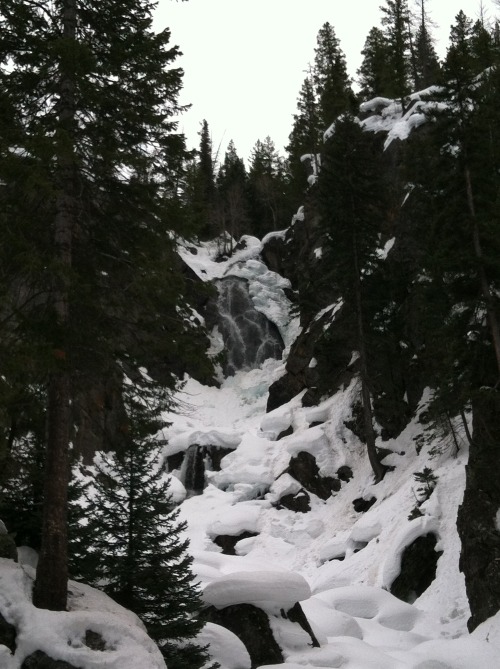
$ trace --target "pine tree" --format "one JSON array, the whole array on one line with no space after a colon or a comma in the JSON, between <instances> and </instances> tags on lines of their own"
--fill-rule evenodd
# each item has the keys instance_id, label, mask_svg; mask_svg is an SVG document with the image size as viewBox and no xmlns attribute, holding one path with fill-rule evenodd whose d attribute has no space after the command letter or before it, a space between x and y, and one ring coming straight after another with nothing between
<instances>
[{"instance_id":1,"label":"pine tree","mask_svg":"<svg viewBox=\"0 0 500 669\"><path fill-rule=\"evenodd\" d=\"M128 445L116 454L101 454L96 460L91 484L87 483L85 516L72 524L71 563L73 576L101 588L120 604L136 613L144 623L148 633L157 643L170 669L195 669L205 665L209 658L205 647L200 647L194 640L204 623L195 617L202 607L200 592L191 570L192 558L187 552L188 542L183 536L186 524L178 521L178 511L174 506L169 493L169 481L160 465L160 450L157 443L137 435L137 441L132 435Z\"/></svg>"},{"instance_id":2,"label":"pine tree","mask_svg":"<svg viewBox=\"0 0 500 669\"><path fill-rule=\"evenodd\" d=\"M65 0L47 5L0 0L0 83L3 92L0 166L2 235L13 241L5 290L16 313L2 333L6 340L19 335L31 357L26 364L46 390L48 436L45 468L44 527L33 601L41 608L65 609L67 592L66 519L68 472L68 448L71 426L71 396L81 381L109 374L119 365L140 366L140 350L147 340L158 354L168 341L181 352L189 322L181 302L182 285L168 231L175 222L175 201L180 153L185 149L183 137L175 135L174 115L180 111L176 101L181 84L181 70L171 67L179 50L169 45L169 31L152 33L152 3L147 0L125 0L119 3Z\"/></svg>"}]
</instances>

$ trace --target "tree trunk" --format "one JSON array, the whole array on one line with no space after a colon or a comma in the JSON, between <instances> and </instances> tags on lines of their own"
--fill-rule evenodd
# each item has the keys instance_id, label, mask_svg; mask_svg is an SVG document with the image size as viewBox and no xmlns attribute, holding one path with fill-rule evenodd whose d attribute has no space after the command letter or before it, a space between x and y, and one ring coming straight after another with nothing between
<instances>
[{"instance_id":1,"label":"tree trunk","mask_svg":"<svg viewBox=\"0 0 500 669\"><path fill-rule=\"evenodd\" d=\"M357 241L355 228L353 223L352 241L353 249L354 271L354 284L358 341L358 350L360 357L360 367L361 389L365 436L368 458L374 474L376 483L380 482L383 478L385 474L385 467L380 463L376 449L376 437L373 425L373 415L369 388L364 326L362 304L360 271L358 255Z\"/></svg>"},{"instance_id":2,"label":"tree trunk","mask_svg":"<svg viewBox=\"0 0 500 669\"><path fill-rule=\"evenodd\" d=\"M67 555L67 493L69 473L68 450L70 417L69 396L69 376L65 371L52 374L49 382L48 399L48 437L45 466L44 500L42 526L42 541L33 596L34 606L51 610L65 610L67 605L68 560Z\"/></svg>"},{"instance_id":3,"label":"tree trunk","mask_svg":"<svg viewBox=\"0 0 500 669\"><path fill-rule=\"evenodd\" d=\"M57 340L53 342L54 366L49 375L47 417L48 421L41 548L33 596L35 606L52 610L65 610L67 605L68 558L67 551L67 494L69 479L69 459L71 380L68 364L67 333L69 322L69 306L70 272L72 261L72 239L77 209L76 203L74 144L75 96L74 63L70 47L61 61L59 72L59 110L58 129L55 137L57 157L56 169L57 181L56 210L53 229L54 253L56 269L53 281L52 304L56 322ZM70 46L76 37L76 0L65 0L62 7L63 36Z\"/></svg>"}]
</instances>

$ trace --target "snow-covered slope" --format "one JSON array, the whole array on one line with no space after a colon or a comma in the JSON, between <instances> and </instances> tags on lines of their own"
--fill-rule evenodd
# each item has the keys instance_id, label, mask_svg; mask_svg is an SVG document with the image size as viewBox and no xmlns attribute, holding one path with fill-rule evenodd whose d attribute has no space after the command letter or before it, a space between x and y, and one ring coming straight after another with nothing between
<instances>
[{"instance_id":1,"label":"snow-covered slope","mask_svg":"<svg viewBox=\"0 0 500 669\"><path fill-rule=\"evenodd\" d=\"M69 612L54 612L35 608L31 602L31 592L34 576L34 569L26 563L17 564L10 560L0 558L0 612L7 623L14 626L17 631L15 654L4 645L0 645L0 669L19 669L27 658L41 652L50 657L69 664L63 666L82 667L86 669L166 669L163 657L154 643L145 632L144 627L136 615L118 605L104 594L86 585L69 581ZM97 635L102 645L101 650L92 649L87 636L89 631ZM29 666L45 666L33 664Z\"/></svg>"},{"instance_id":2,"label":"snow-covered slope","mask_svg":"<svg viewBox=\"0 0 500 669\"><path fill-rule=\"evenodd\" d=\"M301 395L266 415L267 387L284 372L284 361L268 360L261 368L242 372L224 380L220 388L206 387L189 378L182 393L183 415L169 415L172 424L165 434L170 442L165 455L172 455L195 444L232 449L222 460L220 471L206 471L207 485L202 494L186 498L181 505L182 518L187 519L195 570L203 586L207 604L222 608L232 604L253 603L266 611L288 667L340 667L347 669L480 669L500 667L500 619L487 622L469 636L466 625L469 612L463 577L458 568L460 546L456 528L456 516L463 492L467 446L463 442L457 454L449 444L428 438L418 414L397 439L379 444L390 451L383 463L394 468L375 486L363 443L345 426L357 388L355 382L313 408L302 408ZM283 278L267 270L259 259L260 242L247 237L247 248L224 263L212 263L207 247L194 255L186 252L184 257L202 278L232 274L247 277L258 308L275 321L288 345L298 333L298 324L287 315ZM430 534L437 538L436 550L442 552L432 584L410 605L387 592L400 571L403 552L418 537ZM299 493L301 486L287 471L290 459L301 451L314 456L321 476L334 476L341 466L349 466L354 476L341 484L340 490L324 501L309 491L310 509L307 513L294 512L278 504L283 495ZM278 614L299 600L321 647L311 648L309 635ZM409 521L408 516L425 494L412 475L429 467L438 481L428 499L419 506L421 515ZM235 546L236 555L225 555L213 539L222 535L236 536L247 533ZM251 665L229 661L221 641L213 656L229 669ZM365 513L354 511L354 499L377 500ZM288 435L276 440L285 429Z\"/></svg>"}]
</instances>

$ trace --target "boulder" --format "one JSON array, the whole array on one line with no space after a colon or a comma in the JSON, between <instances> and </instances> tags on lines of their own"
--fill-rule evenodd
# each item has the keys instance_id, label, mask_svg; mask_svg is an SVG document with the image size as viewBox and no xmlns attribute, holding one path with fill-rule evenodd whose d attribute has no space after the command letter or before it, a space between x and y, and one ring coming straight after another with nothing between
<instances>
[{"instance_id":1,"label":"boulder","mask_svg":"<svg viewBox=\"0 0 500 669\"><path fill-rule=\"evenodd\" d=\"M246 531L234 536L232 535L222 535L216 536L213 540L215 544L219 546L222 550L223 554L230 555L236 555L235 545L241 540L257 536L257 533Z\"/></svg>"},{"instance_id":2,"label":"boulder","mask_svg":"<svg viewBox=\"0 0 500 669\"><path fill-rule=\"evenodd\" d=\"M429 533L419 537L404 550L401 560L401 571L390 587L391 594L406 602L412 604L431 584L435 578L438 559L443 553L435 550L438 539L435 534Z\"/></svg>"},{"instance_id":3,"label":"boulder","mask_svg":"<svg viewBox=\"0 0 500 669\"><path fill-rule=\"evenodd\" d=\"M16 629L12 624L8 623L0 612L0 645L6 646L13 654L16 649L16 641L17 633Z\"/></svg>"},{"instance_id":4,"label":"boulder","mask_svg":"<svg viewBox=\"0 0 500 669\"><path fill-rule=\"evenodd\" d=\"M205 615L206 620L226 628L238 637L244 644L250 656L252 669L263 665L284 663L284 659L281 650L276 641L271 629L269 617L263 610L253 605L241 603L229 606L220 610L212 606L206 610Z\"/></svg>"},{"instance_id":5,"label":"boulder","mask_svg":"<svg viewBox=\"0 0 500 669\"><path fill-rule=\"evenodd\" d=\"M25 659L21 666L21 669L78 669L78 668L64 661L53 659L42 651L39 650L25 658Z\"/></svg>"},{"instance_id":6,"label":"boulder","mask_svg":"<svg viewBox=\"0 0 500 669\"><path fill-rule=\"evenodd\" d=\"M329 498L333 492L339 491L341 486L340 480L332 477L322 477L313 455L305 451L301 451L291 459L288 467L287 472L294 478L308 491L325 500Z\"/></svg>"}]
</instances>

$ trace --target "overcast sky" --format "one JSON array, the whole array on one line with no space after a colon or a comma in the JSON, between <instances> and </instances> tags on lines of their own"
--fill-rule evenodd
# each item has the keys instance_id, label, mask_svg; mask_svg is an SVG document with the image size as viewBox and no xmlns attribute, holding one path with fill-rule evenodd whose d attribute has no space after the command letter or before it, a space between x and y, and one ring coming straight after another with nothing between
<instances>
[{"instance_id":1,"label":"overcast sky","mask_svg":"<svg viewBox=\"0 0 500 669\"><path fill-rule=\"evenodd\" d=\"M187 134L189 147L199 146L197 132L203 119L207 119L215 150L220 146L221 160L230 140L234 139L239 156L247 159L256 140L271 136L281 153L287 143L296 107L296 100L309 63L313 61L318 30L327 21L334 27L342 49L346 55L349 74L354 77L361 62L361 52L371 26L380 26L380 6L384 0L191 0L187 1L159 0L155 18L155 29L171 27L172 43L179 46L184 55L177 62L185 71L181 102L193 104L191 108L181 119L180 128ZM480 0L427 0L428 9L435 26L434 31L440 56L444 53L451 25L460 8L471 18L478 18ZM495 15L495 0L482 0L487 15L491 20ZM410 0L410 6L416 7L415 0Z\"/></svg>"}]
</instances>

